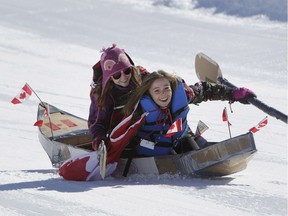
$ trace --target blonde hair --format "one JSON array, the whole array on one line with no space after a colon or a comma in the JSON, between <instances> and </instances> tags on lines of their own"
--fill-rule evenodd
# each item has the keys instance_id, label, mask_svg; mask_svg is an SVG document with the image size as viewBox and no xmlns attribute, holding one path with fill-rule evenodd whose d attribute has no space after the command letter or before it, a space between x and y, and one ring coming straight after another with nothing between
<instances>
[{"instance_id":1,"label":"blonde hair","mask_svg":"<svg viewBox=\"0 0 288 216\"><path fill-rule=\"evenodd\" d=\"M171 86L172 91L173 93L178 86L178 83L181 78L177 76L166 72L162 70L158 70L160 71L153 72L146 76L143 80L141 86L135 89L129 100L125 106L125 108L123 110L125 116L127 116L131 114L137 102L145 95L149 95L149 90L151 86L154 81L160 78L166 78L169 82Z\"/></svg>"}]
</instances>

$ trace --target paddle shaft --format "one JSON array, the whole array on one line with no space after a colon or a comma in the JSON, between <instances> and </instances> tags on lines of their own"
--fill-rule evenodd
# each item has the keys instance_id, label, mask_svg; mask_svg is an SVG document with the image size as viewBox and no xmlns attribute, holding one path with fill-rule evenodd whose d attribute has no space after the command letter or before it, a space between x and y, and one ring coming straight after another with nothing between
<instances>
[{"instance_id":1,"label":"paddle shaft","mask_svg":"<svg viewBox=\"0 0 288 216\"><path fill-rule=\"evenodd\" d=\"M282 121L287 124L287 115L279 111L274 108L267 105L261 101L254 97L252 98L248 98L247 101L251 104L255 106L264 112L273 117ZM234 85L224 78L224 79L221 77L219 77L218 80L220 83L225 85L229 87L235 88L236 86Z\"/></svg>"}]
</instances>

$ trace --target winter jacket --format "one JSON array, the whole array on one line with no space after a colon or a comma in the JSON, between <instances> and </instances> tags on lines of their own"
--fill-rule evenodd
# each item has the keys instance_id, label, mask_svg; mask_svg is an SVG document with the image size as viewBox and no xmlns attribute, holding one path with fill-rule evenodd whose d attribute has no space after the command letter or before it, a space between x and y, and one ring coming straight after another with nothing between
<instances>
[{"instance_id":1,"label":"winter jacket","mask_svg":"<svg viewBox=\"0 0 288 216\"><path fill-rule=\"evenodd\" d=\"M122 109L126 103L131 92L135 87L131 82L127 87L122 87L115 84L106 99L105 107L101 108L97 106L97 102L94 96L91 96L91 101L88 120L88 127L93 139L97 137L103 140L106 140L108 135L111 131L123 118Z\"/></svg>"}]
</instances>

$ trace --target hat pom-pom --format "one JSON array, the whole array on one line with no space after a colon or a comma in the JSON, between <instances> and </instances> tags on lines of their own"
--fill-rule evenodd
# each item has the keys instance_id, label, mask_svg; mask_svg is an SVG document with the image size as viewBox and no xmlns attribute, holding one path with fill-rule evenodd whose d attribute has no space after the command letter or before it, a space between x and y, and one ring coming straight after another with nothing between
<instances>
[{"instance_id":1,"label":"hat pom-pom","mask_svg":"<svg viewBox=\"0 0 288 216\"><path fill-rule=\"evenodd\" d=\"M114 42L112 45L112 47L106 49L104 46L100 51L100 53L104 53L105 52L109 49L112 49L116 47L117 46Z\"/></svg>"},{"instance_id":2,"label":"hat pom-pom","mask_svg":"<svg viewBox=\"0 0 288 216\"><path fill-rule=\"evenodd\" d=\"M104 53L106 50L106 48L104 46L100 51L100 53Z\"/></svg>"}]
</instances>

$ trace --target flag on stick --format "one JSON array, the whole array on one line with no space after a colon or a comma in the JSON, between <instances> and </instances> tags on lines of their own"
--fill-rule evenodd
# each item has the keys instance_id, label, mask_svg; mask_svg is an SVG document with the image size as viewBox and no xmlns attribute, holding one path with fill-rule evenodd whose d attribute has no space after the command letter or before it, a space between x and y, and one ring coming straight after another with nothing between
<instances>
[{"instance_id":1,"label":"flag on stick","mask_svg":"<svg viewBox=\"0 0 288 216\"><path fill-rule=\"evenodd\" d=\"M49 105L50 104L46 104L45 107L44 115L42 115L40 119L37 120L34 124L34 126L39 126L40 128L43 124L43 121L45 116L50 116Z\"/></svg>"},{"instance_id":2,"label":"flag on stick","mask_svg":"<svg viewBox=\"0 0 288 216\"><path fill-rule=\"evenodd\" d=\"M176 120L170 127L167 132L165 137L169 137L168 138L172 136L176 133L182 131L182 118L180 118Z\"/></svg>"},{"instance_id":3,"label":"flag on stick","mask_svg":"<svg viewBox=\"0 0 288 216\"><path fill-rule=\"evenodd\" d=\"M267 115L264 119L259 122L256 126L252 127L249 131L253 133L255 133L259 131L260 129L268 124L268 117Z\"/></svg>"},{"instance_id":4,"label":"flag on stick","mask_svg":"<svg viewBox=\"0 0 288 216\"><path fill-rule=\"evenodd\" d=\"M225 107L222 114L222 119L223 121L227 121L228 125L230 126L233 125L229 122L228 117L227 111L226 107Z\"/></svg>"},{"instance_id":5,"label":"flag on stick","mask_svg":"<svg viewBox=\"0 0 288 216\"><path fill-rule=\"evenodd\" d=\"M11 103L16 104L22 103L23 102L29 98L32 94L32 90L28 84L26 83L22 88L20 93L18 94L20 95L18 95L11 100Z\"/></svg>"},{"instance_id":6,"label":"flag on stick","mask_svg":"<svg viewBox=\"0 0 288 216\"><path fill-rule=\"evenodd\" d=\"M210 128L205 124L205 123L200 120L199 121L196 129L195 136L195 137L199 137L200 136L208 129Z\"/></svg>"},{"instance_id":7,"label":"flag on stick","mask_svg":"<svg viewBox=\"0 0 288 216\"><path fill-rule=\"evenodd\" d=\"M232 125L229 121L226 107L225 107L222 114L222 119L223 121L227 121L228 128L230 137L231 139L231 133L230 126Z\"/></svg>"}]
</instances>

